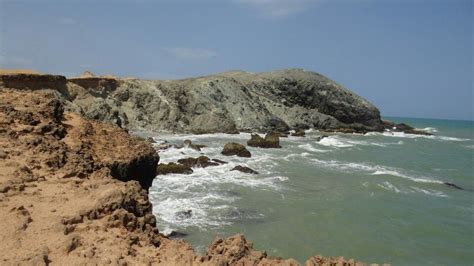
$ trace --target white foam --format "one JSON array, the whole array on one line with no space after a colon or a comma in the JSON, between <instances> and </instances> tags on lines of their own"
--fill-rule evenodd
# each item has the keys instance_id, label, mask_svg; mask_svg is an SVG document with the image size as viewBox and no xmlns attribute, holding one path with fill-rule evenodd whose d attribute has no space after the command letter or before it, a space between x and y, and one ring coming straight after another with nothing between
<instances>
[{"instance_id":1,"label":"white foam","mask_svg":"<svg viewBox=\"0 0 474 266\"><path fill-rule=\"evenodd\" d=\"M179 174L160 175L156 177L150 190L150 197L153 204L153 210L157 217L160 228L169 228L173 226L184 228L194 226L203 229L232 224L232 221L222 218L226 212L233 208L232 202L238 198L237 194L231 193L226 189L233 187L244 187L258 191L265 190L279 193L283 190L282 183L289 179L284 176L272 175L272 170L278 163L271 159L271 155L261 152L252 152L252 159L233 156L228 157L219 154L221 147L210 147L202 150L211 158L217 158L229 163L205 168L193 168L193 173L189 175ZM185 148L179 149L172 148L160 153L160 162L169 162L188 156L199 155L200 152ZM237 165L247 165L261 173L257 175L248 174L230 170ZM176 212L192 210L192 216L186 219L176 218Z\"/></svg>"},{"instance_id":2,"label":"white foam","mask_svg":"<svg viewBox=\"0 0 474 266\"><path fill-rule=\"evenodd\" d=\"M315 148L314 146L309 143L304 144L298 145L298 147L311 152L315 152L322 153L330 151L328 150L324 150Z\"/></svg>"},{"instance_id":3,"label":"white foam","mask_svg":"<svg viewBox=\"0 0 474 266\"><path fill-rule=\"evenodd\" d=\"M349 147L353 147L354 145L347 142L343 141L337 136L330 136L322 139L318 142L316 143L323 146L331 147L344 148Z\"/></svg>"},{"instance_id":4,"label":"white foam","mask_svg":"<svg viewBox=\"0 0 474 266\"><path fill-rule=\"evenodd\" d=\"M423 183L433 183L442 184L442 181L426 177L421 177L409 175L401 173L402 170L391 167L378 165L373 165L362 163L344 162L333 160L328 161L316 159L311 159L311 161L322 167L334 169L341 171L360 171L369 173L372 175L389 175L399 177L416 182Z\"/></svg>"},{"instance_id":5,"label":"white foam","mask_svg":"<svg viewBox=\"0 0 474 266\"><path fill-rule=\"evenodd\" d=\"M399 138L406 138L410 139L421 138L436 140L441 141L460 141L458 142L464 141L468 141L471 139L463 138L459 138L446 136L430 135L409 134L402 132L398 132L386 131L382 133L376 132L371 132L366 134L366 135L371 136L383 135L383 136Z\"/></svg>"},{"instance_id":6,"label":"white foam","mask_svg":"<svg viewBox=\"0 0 474 266\"><path fill-rule=\"evenodd\" d=\"M412 186L411 188L413 192L420 192L427 195L439 197L448 197L447 195L440 191L429 189L424 189Z\"/></svg>"},{"instance_id":7,"label":"white foam","mask_svg":"<svg viewBox=\"0 0 474 266\"><path fill-rule=\"evenodd\" d=\"M386 190L395 192L396 193L401 193L403 192L394 185L387 181L386 181L381 184L376 184L380 187Z\"/></svg>"},{"instance_id":8,"label":"white foam","mask_svg":"<svg viewBox=\"0 0 474 266\"><path fill-rule=\"evenodd\" d=\"M444 182L437 180L432 180L434 179L415 177L403 174L395 170L376 170L376 171L371 174L374 175L390 175L400 177L411 180L416 182L425 183L434 183L441 184Z\"/></svg>"},{"instance_id":9,"label":"white foam","mask_svg":"<svg viewBox=\"0 0 474 266\"><path fill-rule=\"evenodd\" d=\"M426 127L424 128L416 128L416 130L424 131L430 133L434 133L439 131L435 128L431 127Z\"/></svg>"}]
</instances>

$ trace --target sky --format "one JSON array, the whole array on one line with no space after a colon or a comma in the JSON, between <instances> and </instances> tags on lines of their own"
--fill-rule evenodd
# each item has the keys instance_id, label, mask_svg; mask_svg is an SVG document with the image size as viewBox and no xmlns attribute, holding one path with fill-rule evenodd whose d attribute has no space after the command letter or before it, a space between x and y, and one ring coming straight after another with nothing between
<instances>
[{"instance_id":1,"label":"sky","mask_svg":"<svg viewBox=\"0 0 474 266\"><path fill-rule=\"evenodd\" d=\"M131 76L149 79L175 79L234 70L258 72L289 68L301 68L320 73L357 93L375 104L384 116L395 116L473 120L473 41L473 0L160 0L81 0L0 0L0 67L33 69L41 72L76 76L88 69L96 74L113 74L119 76Z\"/></svg>"}]
</instances>

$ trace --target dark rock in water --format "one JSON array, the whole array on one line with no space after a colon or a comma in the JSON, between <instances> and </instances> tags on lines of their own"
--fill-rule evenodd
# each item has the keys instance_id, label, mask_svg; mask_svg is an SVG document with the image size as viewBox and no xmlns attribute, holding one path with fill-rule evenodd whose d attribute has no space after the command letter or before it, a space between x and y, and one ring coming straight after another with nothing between
<instances>
[{"instance_id":1,"label":"dark rock in water","mask_svg":"<svg viewBox=\"0 0 474 266\"><path fill-rule=\"evenodd\" d=\"M251 153L242 145L237 143L226 143L221 154L228 156L236 155L240 157L251 157Z\"/></svg>"},{"instance_id":2,"label":"dark rock in water","mask_svg":"<svg viewBox=\"0 0 474 266\"><path fill-rule=\"evenodd\" d=\"M180 211L175 213L175 217L181 219L188 219L192 217L192 210L188 210L184 211Z\"/></svg>"},{"instance_id":3,"label":"dark rock in water","mask_svg":"<svg viewBox=\"0 0 474 266\"><path fill-rule=\"evenodd\" d=\"M181 164L171 163L165 164L162 163L158 165L156 169L156 173L157 175L176 174L189 174L193 173L193 170L189 167Z\"/></svg>"},{"instance_id":4,"label":"dark rock in water","mask_svg":"<svg viewBox=\"0 0 474 266\"><path fill-rule=\"evenodd\" d=\"M251 138L247 143L248 145L253 147L268 148L282 148L279 144L279 133L271 132L273 133L268 133L265 137L265 138L260 137L258 134L253 134L252 133Z\"/></svg>"},{"instance_id":5,"label":"dark rock in water","mask_svg":"<svg viewBox=\"0 0 474 266\"><path fill-rule=\"evenodd\" d=\"M304 137L305 135L305 130L303 129L296 129L294 133L291 134L291 136L293 136Z\"/></svg>"},{"instance_id":6,"label":"dark rock in water","mask_svg":"<svg viewBox=\"0 0 474 266\"><path fill-rule=\"evenodd\" d=\"M195 144L191 142L193 141L186 139L188 140L184 140L183 144L178 145L174 145L175 148L180 149L186 147L193 149L197 151L201 151L202 148L207 147L206 145Z\"/></svg>"},{"instance_id":7,"label":"dark rock in water","mask_svg":"<svg viewBox=\"0 0 474 266\"><path fill-rule=\"evenodd\" d=\"M228 162L221 160L217 159L213 159L211 160L219 164L227 164Z\"/></svg>"},{"instance_id":8,"label":"dark rock in water","mask_svg":"<svg viewBox=\"0 0 474 266\"><path fill-rule=\"evenodd\" d=\"M236 170L241 172L253 174L258 174L258 172L248 167L239 165L230 170L232 171Z\"/></svg>"},{"instance_id":9,"label":"dark rock in water","mask_svg":"<svg viewBox=\"0 0 474 266\"><path fill-rule=\"evenodd\" d=\"M444 184L453 188L461 190L465 190L461 187L460 187L457 185L453 183L448 182L444 182Z\"/></svg>"},{"instance_id":10,"label":"dark rock in water","mask_svg":"<svg viewBox=\"0 0 474 266\"><path fill-rule=\"evenodd\" d=\"M430 133L425 131L419 130L416 129L404 123L401 123L397 124L391 121L384 120L383 123L385 129L390 131L399 132L403 132L408 134L427 135L433 135Z\"/></svg>"},{"instance_id":11,"label":"dark rock in water","mask_svg":"<svg viewBox=\"0 0 474 266\"><path fill-rule=\"evenodd\" d=\"M186 140L183 142L184 146L188 147L197 151L201 151L201 149L207 147L206 145L196 144L192 143L192 141L190 140Z\"/></svg>"},{"instance_id":12,"label":"dark rock in water","mask_svg":"<svg viewBox=\"0 0 474 266\"><path fill-rule=\"evenodd\" d=\"M204 156L200 156L197 158L193 158L191 157L183 159L179 159L178 162L179 163L183 165L191 168L194 167L200 167L204 168L210 166L215 166L219 165L219 163L210 161L210 160L208 157Z\"/></svg>"},{"instance_id":13,"label":"dark rock in water","mask_svg":"<svg viewBox=\"0 0 474 266\"><path fill-rule=\"evenodd\" d=\"M186 236L189 234L177 231L173 231L175 230L172 231L168 234L165 236L171 239L175 239L187 237Z\"/></svg>"},{"instance_id":14,"label":"dark rock in water","mask_svg":"<svg viewBox=\"0 0 474 266\"><path fill-rule=\"evenodd\" d=\"M321 141L323 139L329 137L326 135L321 135L323 136L318 136L316 139L317 142Z\"/></svg>"}]
</instances>

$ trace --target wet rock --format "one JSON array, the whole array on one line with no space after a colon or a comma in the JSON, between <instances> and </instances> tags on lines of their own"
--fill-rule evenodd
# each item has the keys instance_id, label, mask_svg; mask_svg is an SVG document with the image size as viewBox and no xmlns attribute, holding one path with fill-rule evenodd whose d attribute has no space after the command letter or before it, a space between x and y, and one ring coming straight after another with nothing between
<instances>
[{"instance_id":1,"label":"wet rock","mask_svg":"<svg viewBox=\"0 0 474 266\"><path fill-rule=\"evenodd\" d=\"M244 173L255 174L259 174L258 172L248 167L239 165L230 170L233 171L239 171Z\"/></svg>"},{"instance_id":2,"label":"wet rock","mask_svg":"<svg viewBox=\"0 0 474 266\"><path fill-rule=\"evenodd\" d=\"M187 210L185 211L180 211L176 213L175 212L175 217L179 219L188 219L192 217L192 210Z\"/></svg>"},{"instance_id":3,"label":"wet rock","mask_svg":"<svg viewBox=\"0 0 474 266\"><path fill-rule=\"evenodd\" d=\"M291 136L304 137L305 135L305 130L303 129L296 129L294 133L291 134Z\"/></svg>"},{"instance_id":4,"label":"wet rock","mask_svg":"<svg viewBox=\"0 0 474 266\"><path fill-rule=\"evenodd\" d=\"M391 121L384 120L383 123L384 128L387 130L397 132L403 132L408 134L427 135L433 135L430 133L425 131L419 130L416 129L404 123L398 123L398 124Z\"/></svg>"},{"instance_id":5,"label":"wet rock","mask_svg":"<svg viewBox=\"0 0 474 266\"><path fill-rule=\"evenodd\" d=\"M207 147L206 145L195 144L190 140L186 140L183 142L184 146L188 147L197 151L201 151L201 149Z\"/></svg>"},{"instance_id":6,"label":"wet rock","mask_svg":"<svg viewBox=\"0 0 474 266\"><path fill-rule=\"evenodd\" d=\"M279 144L279 133L271 132L273 133L268 133L265 137L265 138L260 137L258 134L253 134L252 133L251 138L247 143L248 145L253 147L268 148L282 148Z\"/></svg>"},{"instance_id":7,"label":"wet rock","mask_svg":"<svg viewBox=\"0 0 474 266\"><path fill-rule=\"evenodd\" d=\"M193 170L189 167L181 164L177 164L172 162L171 163L165 164L161 163L157 166L156 170L156 174L158 175L175 174L189 174L193 173Z\"/></svg>"},{"instance_id":8,"label":"wet rock","mask_svg":"<svg viewBox=\"0 0 474 266\"><path fill-rule=\"evenodd\" d=\"M219 163L210 161L210 160L208 157L204 156L199 156L198 158L194 158L190 157L189 158L179 159L178 162L179 163L183 165L191 168L194 167L200 167L204 168L210 166L215 166L219 165Z\"/></svg>"},{"instance_id":9,"label":"wet rock","mask_svg":"<svg viewBox=\"0 0 474 266\"><path fill-rule=\"evenodd\" d=\"M251 153L242 145L237 143L226 143L221 153L222 154L227 156L231 156L236 155L240 157L251 157Z\"/></svg>"},{"instance_id":10,"label":"wet rock","mask_svg":"<svg viewBox=\"0 0 474 266\"><path fill-rule=\"evenodd\" d=\"M316 137L315 141L316 140L318 142L325 138L330 137L326 135L323 135L321 136Z\"/></svg>"},{"instance_id":11,"label":"wet rock","mask_svg":"<svg viewBox=\"0 0 474 266\"><path fill-rule=\"evenodd\" d=\"M211 160L219 164L227 164L228 162L221 160L217 159L213 159Z\"/></svg>"}]
</instances>

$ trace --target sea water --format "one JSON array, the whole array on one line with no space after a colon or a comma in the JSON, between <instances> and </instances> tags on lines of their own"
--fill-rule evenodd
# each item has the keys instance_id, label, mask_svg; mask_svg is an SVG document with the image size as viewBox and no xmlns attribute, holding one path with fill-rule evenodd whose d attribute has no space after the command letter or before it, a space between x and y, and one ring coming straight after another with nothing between
<instances>
[{"instance_id":1,"label":"sea water","mask_svg":"<svg viewBox=\"0 0 474 266\"><path fill-rule=\"evenodd\" d=\"M152 134L156 142L167 141L173 144L180 144L186 139L209 146L199 152L189 148L171 148L160 152L160 163L175 162L181 158L203 155L229 162L228 164L195 169L191 175L174 174L157 176L150 190L150 196L160 231L166 233L174 230L188 234L185 238L201 254L215 236L225 237L242 232L258 249L265 250L272 256L291 257L303 262L312 255L343 256L370 263L390 263L394 265L470 265L474 264L473 214L474 179L473 166L474 138L472 121L456 121L398 118L389 118L397 122L403 122L435 134L431 136L412 135L400 133L332 134L318 142L316 138L324 133L311 130L303 137L280 138L282 149L249 148L252 158L220 155L222 148L226 142L246 143L251 135L246 133L235 135L222 134L182 135ZM255 175L229 170L238 165L248 166L260 173ZM177 217L176 212L193 210L190 218ZM453 183L465 189L461 190L443 184L446 182Z\"/></svg>"}]
</instances>

